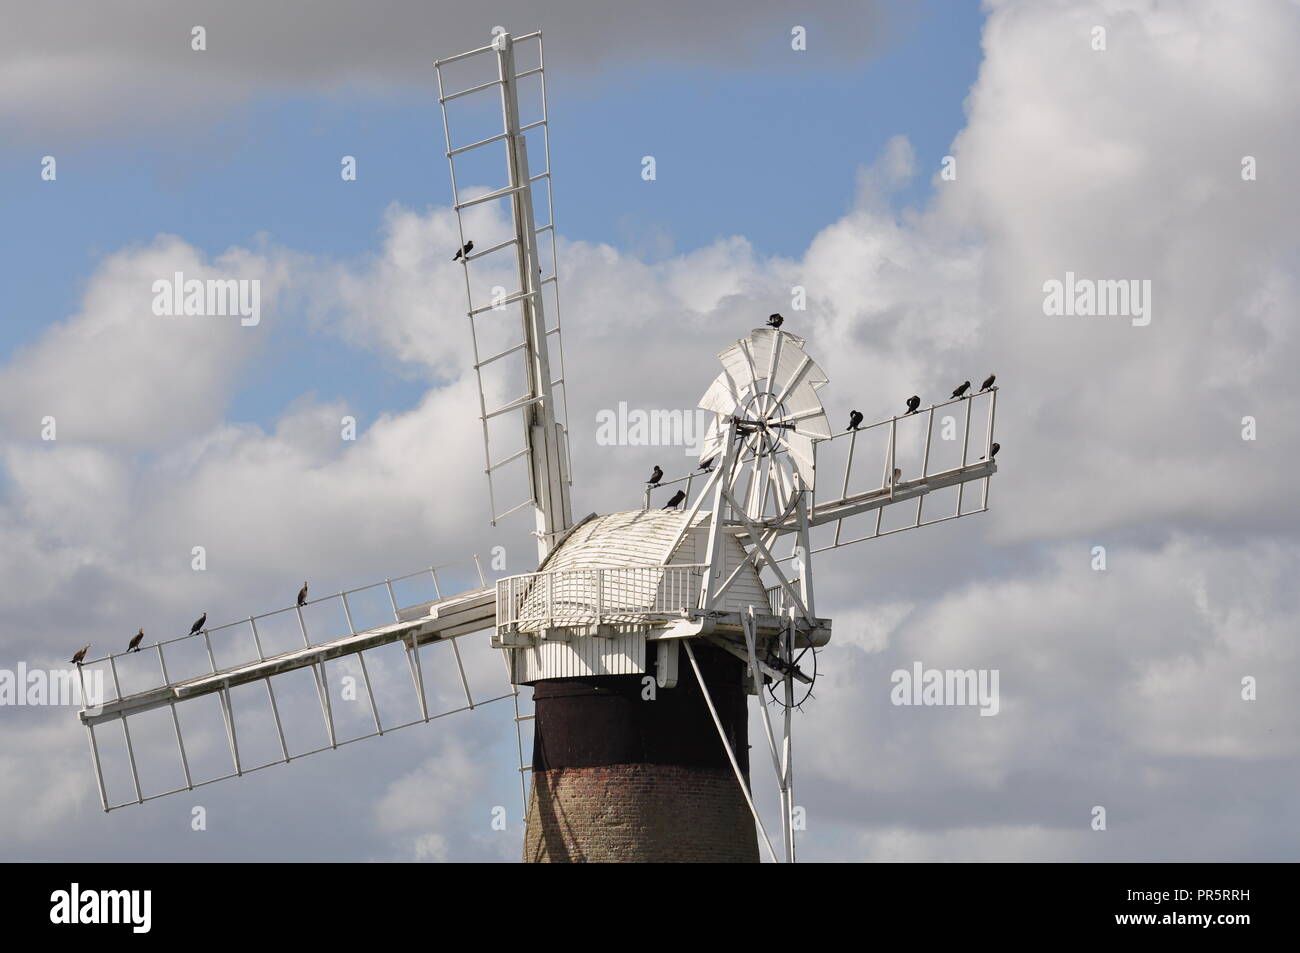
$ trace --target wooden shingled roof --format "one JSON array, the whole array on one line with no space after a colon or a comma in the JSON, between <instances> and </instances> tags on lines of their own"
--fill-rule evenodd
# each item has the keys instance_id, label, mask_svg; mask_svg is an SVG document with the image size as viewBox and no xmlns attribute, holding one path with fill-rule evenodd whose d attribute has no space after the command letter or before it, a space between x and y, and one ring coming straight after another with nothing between
<instances>
[{"instance_id":1,"label":"wooden shingled roof","mask_svg":"<svg viewBox=\"0 0 1300 953\"><path fill-rule=\"evenodd\" d=\"M678 535L688 515L685 511L669 510L629 510L590 518L573 529L550 555L541 570L599 568L656 565L668 562L672 555L668 550ZM709 513L699 512L694 520L697 526L707 521Z\"/></svg>"}]
</instances>

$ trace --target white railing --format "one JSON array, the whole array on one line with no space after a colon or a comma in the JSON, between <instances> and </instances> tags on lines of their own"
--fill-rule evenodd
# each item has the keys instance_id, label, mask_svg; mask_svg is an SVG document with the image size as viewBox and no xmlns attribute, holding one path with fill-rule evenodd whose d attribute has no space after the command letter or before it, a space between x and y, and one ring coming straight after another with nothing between
<instances>
[{"instance_id":1,"label":"white railing","mask_svg":"<svg viewBox=\"0 0 1300 953\"><path fill-rule=\"evenodd\" d=\"M704 564L673 564L591 569L561 569L507 577L497 581L497 631L513 628L529 629L642 621L657 615L674 614L698 606L705 568Z\"/></svg>"},{"instance_id":2,"label":"white railing","mask_svg":"<svg viewBox=\"0 0 1300 953\"><path fill-rule=\"evenodd\" d=\"M772 615L779 616L785 616L787 608L792 604L786 598L785 589L779 584L765 588L769 608ZM799 587L800 580L796 578L791 580L791 586Z\"/></svg>"}]
</instances>

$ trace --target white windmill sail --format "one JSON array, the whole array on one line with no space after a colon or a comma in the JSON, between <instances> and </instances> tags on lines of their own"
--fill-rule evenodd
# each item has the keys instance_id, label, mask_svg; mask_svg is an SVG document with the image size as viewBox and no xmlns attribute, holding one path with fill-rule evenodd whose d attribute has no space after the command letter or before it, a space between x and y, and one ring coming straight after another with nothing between
<instances>
[{"instance_id":1,"label":"white windmill sail","mask_svg":"<svg viewBox=\"0 0 1300 953\"><path fill-rule=\"evenodd\" d=\"M188 790L516 696L503 671L485 681L482 652L491 652L486 638L462 639L493 628L497 591L483 576L476 557L471 564L449 564L321 597L102 658L87 660L79 670L84 679L102 672L107 696L78 714L87 731L102 807L106 812ZM229 757L225 767L196 764L196 753L214 749L213 723L202 718L215 697ZM312 731L304 731L305 702L302 675L308 672L319 717ZM342 689L344 671L354 674L361 697L351 701ZM403 654L410 681L392 677L391 667ZM443 585L476 577L474 587L445 593ZM163 731L156 719L165 708L170 716ZM266 696L242 687L262 683Z\"/></svg>"},{"instance_id":2,"label":"white windmill sail","mask_svg":"<svg viewBox=\"0 0 1300 953\"><path fill-rule=\"evenodd\" d=\"M475 242L471 252L461 257L479 397L492 525L517 510L532 508L535 514L539 559L544 559L559 536L572 524L566 393L561 342L552 180L542 36L540 31L519 36L499 32L490 45L435 62L460 246ZM522 422L522 446L500 452L491 435L497 424L512 417ZM490 375L496 373L506 380L527 382L521 396L502 399ZM534 184L543 182L546 221L537 224ZM513 496L498 498L511 468L524 475L514 481ZM449 91L451 78L477 67L481 73ZM453 127L462 123L475 131L463 141ZM491 269L509 262L508 277ZM481 176L496 176L485 190ZM529 133L538 147L530 155ZM526 55L531 66L517 62ZM486 241L481 230L493 232Z\"/></svg>"}]
</instances>

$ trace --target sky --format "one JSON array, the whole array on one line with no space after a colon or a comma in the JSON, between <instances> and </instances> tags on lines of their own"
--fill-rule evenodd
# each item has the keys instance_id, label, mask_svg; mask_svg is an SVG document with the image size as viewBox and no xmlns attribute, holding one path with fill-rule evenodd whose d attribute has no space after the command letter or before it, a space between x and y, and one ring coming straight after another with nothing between
<instances>
[{"instance_id":1,"label":"sky","mask_svg":"<svg viewBox=\"0 0 1300 953\"><path fill-rule=\"evenodd\" d=\"M1289 473L1296 463L1295 316L1300 200L1286 169L1300 144L1300 6L1290 0L859 3L604 4L601 16L579 3L136 3L122 13L54 2L16 12L0 41L0 200L8 237L0 263L0 669L60 667L86 640L118 652L140 625L161 639L180 635L202 610L217 624L285 605L306 576L321 594L499 551L507 574L535 568L524 517L489 526L472 356L432 60L489 42L492 26L544 31L575 513L634 508L651 466L684 472L684 450L597 443L599 414L616 407L691 409L717 372L716 354L779 309L831 378L820 394L834 424L856 407L873 421L997 372L1000 454L986 513L817 556L818 612L835 620L813 700L796 719L798 799L809 821L800 847L805 860L1283 860L1297 857L1296 626L1300 543ZM83 732L71 707L0 707L0 857L11 860L518 860L520 837L513 715L508 700L182 795L102 814ZM261 321L153 314L151 284L175 274L261 278ZM1000 672L1000 712L892 705L891 672L924 666ZM1084 279L1150 282L1147 315L1045 314L1045 282ZM505 684L486 637L465 647L472 682L488 696ZM775 817L771 780L755 769L760 807ZM458 686L441 665L438 700L454 707ZM473 220L483 234L504 224L490 205ZM391 658L373 668L376 680L408 678ZM356 418L356 440L339 439L344 416ZM356 157L355 182L339 175L343 156ZM206 50L191 49L193 25L205 26ZM806 27L807 49L791 49L793 27ZM192 570L192 547L204 546L208 568Z\"/></svg>"}]
</instances>

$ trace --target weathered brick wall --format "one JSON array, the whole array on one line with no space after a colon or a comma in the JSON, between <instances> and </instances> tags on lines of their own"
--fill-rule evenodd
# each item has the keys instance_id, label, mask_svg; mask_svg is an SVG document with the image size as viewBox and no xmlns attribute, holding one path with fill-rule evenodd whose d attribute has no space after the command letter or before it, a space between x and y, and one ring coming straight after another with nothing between
<instances>
[{"instance_id":1,"label":"weathered brick wall","mask_svg":"<svg viewBox=\"0 0 1300 953\"><path fill-rule=\"evenodd\" d=\"M648 693L641 675L554 679L535 684L533 778L525 842L525 861L686 861L757 862L758 851L755 825L697 682L684 660L677 686ZM747 706L740 660L705 643L695 647L701 672L742 772L748 773Z\"/></svg>"},{"instance_id":2,"label":"weathered brick wall","mask_svg":"<svg viewBox=\"0 0 1300 953\"><path fill-rule=\"evenodd\" d=\"M732 771L658 764L620 764L577 768L561 768L537 773L530 796L524 859L531 862L757 862L759 858L754 822Z\"/></svg>"}]
</instances>

